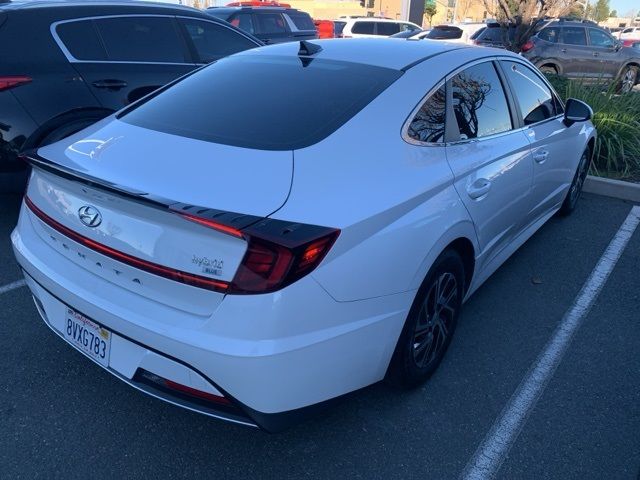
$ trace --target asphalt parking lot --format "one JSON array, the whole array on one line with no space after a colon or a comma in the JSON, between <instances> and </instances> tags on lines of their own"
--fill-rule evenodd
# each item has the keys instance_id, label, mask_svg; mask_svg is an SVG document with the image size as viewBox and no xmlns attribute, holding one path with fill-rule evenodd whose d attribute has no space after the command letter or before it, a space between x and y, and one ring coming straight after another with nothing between
<instances>
[{"instance_id":1,"label":"asphalt parking lot","mask_svg":"<svg viewBox=\"0 0 640 480\"><path fill-rule=\"evenodd\" d=\"M585 194L576 212L569 219L553 219L522 247L467 303L451 347L438 371L423 388L403 393L382 383L358 392L321 416L276 435L220 422L155 400L127 387L52 334L38 316L25 287L0 293L1 328L0 355L3 371L0 381L0 475L4 478L233 478L459 478L558 326L633 206L628 202ZM640 462L640 229L636 229L550 380L527 417L496 477L508 479L638 479ZM20 199L16 196L0 196L0 287L20 279L7 238L15 222Z\"/></svg>"}]
</instances>

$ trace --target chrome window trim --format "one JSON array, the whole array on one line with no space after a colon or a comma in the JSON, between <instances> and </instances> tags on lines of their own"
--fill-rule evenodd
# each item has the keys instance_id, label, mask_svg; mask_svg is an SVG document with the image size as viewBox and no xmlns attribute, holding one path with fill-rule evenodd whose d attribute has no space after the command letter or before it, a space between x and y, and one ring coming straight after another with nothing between
<instances>
[{"instance_id":1,"label":"chrome window trim","mask_svg":"<svg viewBox=\"0 0 640 480\"><path fill-rule=\"evenodd\" d=\"M540 121L529 125L523 125L528 128L536 126L557 118L560 117L564 117L565 104L550 83L538 69L533 64L529 64L520 58L501 57L503 61L513 61L514 63L518 63L530 69L536 77L540 79L549 89L554 99L560 103L562 107L563 113ZM502 64L499 65L502 67Z\"/></svg>"},{"instance_id":2,"label":"chrome window trim","mask_svg":"<svg viewBox=\"0 0 640 480\"><path fill-rule=\"evenodd\" d=\"M515 62L527 67L531 68L531 64L518 57L514 57L507 55L495 55L490 57L485 57L471 61L459 67L448 74L435 85L420 101L408 116L403 125L401 132L402 139L409 144L422 147L437 147L458 145L466 143L479 142L486 140L498 138L502 136L518 132L524 132L529 129L560 118L564 118L564 114L560 114L530 125L522 125L503 132L477 138L446 142L422 142L411 138L408 134L408 128L417 113L430 97L443 85L459 73L468 68L481 63L498 61L502 60ZM532 70L544 83L562 104L564 109L564 103L560 100L555 91L546 79L537 73L535 66ZM508 104L507 92L504 92ZM511 90L510 84L508 87Z\"/></svg>"},{"instance_id":3,"label":"chrome window trim","mask_svg":"<svg viewBox=\"0 0 640 480\"><path fill-rule=\"evenodd\" d=\"M476 141L485 138L495 137L502 134L513 132L515 129L508 130L500 133L484 137L480 137L480 139L468 139L451 142L441 142L437 143L429 142L422 142L411 139L408 135L408 128L416 113L428 99L431 94L436 92L433 88L420 102L417 108L414 109L405 122L402 132L403 139L408 143L420 146L441 146L454 144L458 144L462 142ZM439 81L437 85L441 86L444 83L448 82L459 73L473 66L483 63L492 62L500 58L512 58L507 56L491 56L473 60L464 64L447 74L444 78ZM505 91L505 100L508 105L508 99L506 95Z\"/></svg>"},{"instance_id":4,"label":"chrome window trim","mask_svg":"<svg viewBox=\"0 0 640 480\"><path fill-rule=\"evenodd\" d=\"M408 132L410 125L415 117L422 107L430 98L435 93L446 84L446 80L442 79L424 95L416 107L415 106L404 123L401 132L401 138L407 143L418 146L439 147L444 146L446 142L424 142L416 140L409 136ZM446 109L446 102L445 107Z\"/></svg>"},{"instance_id":5,"label":"chrome window trim","mask_svg":"<svg viewBox=\"0 0 640 480\"><path fill-rule=\"evenodd\" d=\"M50 25L50 32L56 43L70 63L75 63L79 64L83 63L104 64L130 64L153 65L196 65L192 62L165 62L133 61L111 60L81 60L74 57L61 39L56 30L59 25L69 23L84 21L89 21L114 18L128 18L151 17L157 17L162 18L175 19L177 15L161 14L121 14L119 15L102 15L70 19L55 22ZM187 16L186 18L196 18Z\"/></svg>"}]
</instances>

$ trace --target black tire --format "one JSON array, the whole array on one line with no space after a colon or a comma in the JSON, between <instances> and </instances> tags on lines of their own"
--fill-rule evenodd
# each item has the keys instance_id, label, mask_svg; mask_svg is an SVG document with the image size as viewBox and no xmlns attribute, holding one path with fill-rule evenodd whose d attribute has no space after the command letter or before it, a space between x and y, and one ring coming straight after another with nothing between
<instances>
[{"instance_id":1,"label":"black tire","mask_svg":"<svg viewBox=\"0 0 640 480\"><path fill-rule=\"evenodd\" d=\"M429 271L416 296L396 346L387 374L387 380L394 385L406 388L415 387L425 382L435 371L442 359L450 343L456 327L464 293L464 283L465 275L463 262L459 254L453 250L446 250L438 257ZM438 288L442 290L440 297L441 302L435 302ZM444 297L449 297L446 307L441 306Z\"/></svg>"},{"instance_id":2,"label":"black tire","mask_svg":"<svg viewBox=\"0 0 640 480\"><path fill-rule=\"evenodd\" d=\"M557 75L558 73L557 68L551 65L544 65L539 68L539 69L542 73L546 74L550 74Z\"/></svg>"},{"instance_id":3,"label":"black tire","mask_svg":"<svg viewBox=\"0 0 640 480\"><path fill-rule=\"evenodd\" d=\"M617 93L627 93L631 91L636 84L638 79L638 68L634 66L626 66L622 71L618 80Z\"/></svg>"},{"instance_id":4,"label":"black tire","mask_svg":"<svg viewBox=\"0 0 640 480\"><path fill-rule=\"evenodd\" d=\"M561 216L566 216L572 213L575 209L581 193L586 177L588 173L591 160L590 150L586 148L581 157L570 188L558 213Z\"/></svg>"}]
</instances>

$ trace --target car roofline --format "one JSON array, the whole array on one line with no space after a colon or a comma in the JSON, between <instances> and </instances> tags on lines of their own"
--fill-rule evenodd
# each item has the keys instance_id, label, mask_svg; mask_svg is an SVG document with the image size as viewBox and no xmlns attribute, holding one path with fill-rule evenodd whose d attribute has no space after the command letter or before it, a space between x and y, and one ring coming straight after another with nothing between
<instances>
[{"instance_id":1,"label":"car roofline","mask_svg":"<svg viewBox=\"0 0 640 480\"><path fill-rule=\"evenodd\" d=\"M44 0L31 0L29 1L22 1L0 4L0 8L13 11L39 9L42 8L59 8L98 7L144 7L204 13L202 10L185 5L142 0Z\"/></svg>"}]
</instances>

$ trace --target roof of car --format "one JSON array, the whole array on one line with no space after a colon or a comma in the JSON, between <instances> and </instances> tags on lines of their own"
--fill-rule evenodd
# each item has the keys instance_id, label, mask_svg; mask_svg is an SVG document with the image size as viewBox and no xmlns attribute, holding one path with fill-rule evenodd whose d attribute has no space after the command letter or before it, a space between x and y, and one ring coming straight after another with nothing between
<instances>
[{"instance_id":1,"label":"roof of car","mask_svg":"<svg viewBox=\"0 0 640 480\"><path fill-rule=\"evenodd\" d=\"M379 17L359 17L352 17L344 18L340 17L338 20L348 21L349 20L357 21L374 22L380 22L403 23L412 23L412 22L387 18Z\"/></svg>"},{"instance_id":2,"label":"roof of car","mask_svg":"<svg viewBox=\"0 0 640 480\"><path fill-rule=\"evenodd\" d=\"M219 7L213 6L206 9L208 11L228 12L245 11L243 10L250 11L299 11L298 9L289 7L278 6L268 5L263 6L229 6Z\"/></svg>"},{"instance_id":3,"label":"roof of car","mask_svg":"<svg viewBox=\"0 0 640 480\"><path fill-rule=\"evenodd\" d=\"M450 51L463 49L475 51L478 59L497 53L504 55L516 55L509 52L473 47L458 43L451 43L444 41L417 41L409 39L391 38L355 38L353 39L340 39L314 40L309 43L321 46L323 50L310 57L321 59L365 64L398 70L408 69L413 65L434 56ZM285 56L297 56L300 48L300 42L289 42L245 51L235 55L262 55Z\"/></svg>"},{"instance_id":4,"label":"roof of car","mask_svg":"<svg viewBox=\"0 0 640 480\"><path fill-rule=\"evenodd\" d=\"M0 2L0 8L7 10L18 10L44 8L65 7L133 7L138 7L142 6L150 8L158 8L187 10L191 12L198 12L202 13L202 11L189 6L160 2L136 0L15 0L5 3Z\"/></svg>"}]
</instances>

